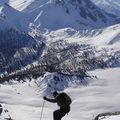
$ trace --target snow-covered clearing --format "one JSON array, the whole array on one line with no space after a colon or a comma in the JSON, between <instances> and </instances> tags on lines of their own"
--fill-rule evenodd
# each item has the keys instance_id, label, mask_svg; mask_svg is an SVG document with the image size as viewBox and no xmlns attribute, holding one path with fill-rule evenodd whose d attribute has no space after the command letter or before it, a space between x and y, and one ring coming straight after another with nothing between
<instances>
[{"instance_id":1,"label":"snow-covered clearing","mask_svg":"<svg viewBox=\"0 0 120 120\"><path fill-rule=\"evenodd\" d=\"M89 73L92 75L97 75L98 79L96 79L92 80L88 86L80 86L73 88L73 87L65 89L65 93L66 91L72 98L73 102L71 106L71 112L62 119L65 120L93 120L97 114L98 115L99 113L110 112L119 111L120 105L120 91L119 87L120 83L120 68L110 68L112 69L100 70L90 71ZM12 85L8 84L1 85L0 90L0 102L3 105L4 109L8 109L8 112L3 112L1 117L0 115L0 117L3 120L10 114L11 117L15 120L39 120L43 103L43 99L42 98L44 89L43 88L43 87L39 88L32 80L32 82L20 83L15 82L11 84ZM52 112L58 108L56 104L48 103L50 102L45 102L45 107L44 107L42 120L52 120ZM106 119L104 120L118 120L114 115L112 118Z\"/></svg>"}]
</instances>

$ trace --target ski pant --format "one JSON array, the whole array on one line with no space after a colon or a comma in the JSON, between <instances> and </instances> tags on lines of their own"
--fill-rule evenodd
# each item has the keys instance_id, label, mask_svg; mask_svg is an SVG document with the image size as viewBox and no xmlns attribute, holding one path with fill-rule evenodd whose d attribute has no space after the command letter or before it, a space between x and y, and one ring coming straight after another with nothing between
<instances>
[{"instance_id":1,"label":"ski pant","mask_svg":"<svg viewBox=\"0 0 120 120\"><path fill-rule=\"evenodd\" d=\"M65 116L70 110L70 107L65 107L67 108L61 108L58 110L54 111L53 116L54 120L61 120L61 118Z\"/></svg>"}]
</instances>

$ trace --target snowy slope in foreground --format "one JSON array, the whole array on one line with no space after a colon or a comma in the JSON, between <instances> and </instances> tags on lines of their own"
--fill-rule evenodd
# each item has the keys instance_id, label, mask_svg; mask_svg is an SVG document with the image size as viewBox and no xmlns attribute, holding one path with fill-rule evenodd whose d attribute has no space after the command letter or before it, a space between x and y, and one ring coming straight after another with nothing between
<instances>
[{"instance_id":1,"label":"snowy slope in foreground","mask_svg":"<svg viewBox=\"0 0 120 120\"><path fill-rule=\"evenodd\" d=\"M62 119L77 120L91 120L95 118L99 113L120 111L119 110L120 108L119 103L120 105L120 91L119 87L120 83L119 77L120 79L120 68L114 68L116 69L111 69L101 70L91 71L90 74L97 75L99 79L95 79L87 86L70 87L65 90L72 98L73 102L71 106L71 112ZM1 118L6 117L7 117L9 113L11 117L16 120L26 120L24 119L31 120L36 120L40 119L40 115L42 107L43 102L42 95L43 97L43 92L46 87L46 84L42 84L42 82L41 81L41 86L39 87L33 82L28 82L26 83L16 83L9 85L1 85L0 92L0 102L3 105L4 109L8 109L10 111L7 113L3 113L1 117ZM41 120L52 120L52 112L59 107L55 106L57 105L47 102L45 102L45 107L43 113L43 119ZM116 120L115 118L111 120Z\"/></svg>"}]
</instances>

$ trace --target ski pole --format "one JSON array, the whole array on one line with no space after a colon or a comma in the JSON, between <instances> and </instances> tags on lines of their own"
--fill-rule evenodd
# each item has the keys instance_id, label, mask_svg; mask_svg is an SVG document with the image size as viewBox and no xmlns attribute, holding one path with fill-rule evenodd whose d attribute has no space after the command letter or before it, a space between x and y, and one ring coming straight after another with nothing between
<instances>
[{"instance_id":1,"label":"ski pole","mask_svg":"<svg viewBox=\"0 0 120 120\"><path fill-rule=\"evenodd\" d=\"M45 101L44 99L43 103L41 112L40 119L41 120L42 120L43 111L45 102Z\"/></svg>"}]
</instances>

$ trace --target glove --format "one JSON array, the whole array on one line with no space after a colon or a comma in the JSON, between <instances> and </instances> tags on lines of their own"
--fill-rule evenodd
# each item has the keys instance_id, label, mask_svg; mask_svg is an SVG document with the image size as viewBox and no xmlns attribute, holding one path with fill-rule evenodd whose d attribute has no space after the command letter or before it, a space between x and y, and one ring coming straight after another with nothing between
<instances>
[{"instance_id":1,"label":"glove","mask_svg":"<svg viewBox=\"0 0 120 120\"><path fill-rule=\"evenodd\" d=\"M45 96L42 98L45 100L47 100L47 97Z\"/></svg>"}]
</instances>

